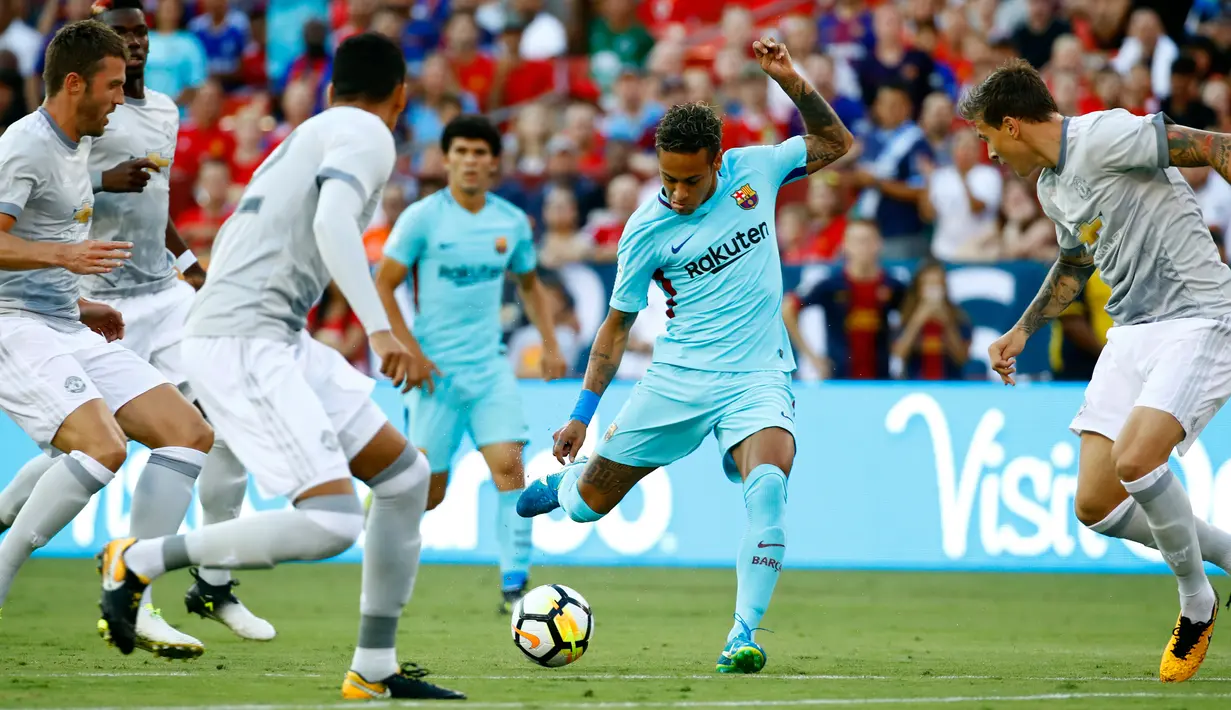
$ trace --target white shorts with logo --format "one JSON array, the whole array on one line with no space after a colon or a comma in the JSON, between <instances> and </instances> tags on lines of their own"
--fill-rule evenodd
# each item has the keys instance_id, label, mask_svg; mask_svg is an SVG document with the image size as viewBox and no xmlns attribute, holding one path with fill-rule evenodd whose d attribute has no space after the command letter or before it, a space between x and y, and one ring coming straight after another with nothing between
<instances>
[{"instance_id":1,"label":"white shorts with logo","mask_svg":"<svg viewBox=\"0 0 1231 710\"><path fill-rule=\"evenodd\" d=\"M1181 455L1187 452L1200 433L1231 395L1231 318L1224 320L1190 318L1127 326L1115 326L1108 331L1108 341L1100 355L1090 382L1086 389L1084 402L1069 428L1075 433L1094 432L1116 440L1133 407L1147 407L1167 412L1176 418L1184 429L1185 439L1176 447Z\"/></svg>"},{"instance_id":2,"label":"white shorts with logo","mask_svg":"<svg viewBox=\"0 0 1231 710\"><path fill-rule=\"evenodd\" d=\"M70 332L61 332L36 317L0 316L0 408L48 453L57 454L51 443L66 418L74 411L88 401L102 398L112 413L142 394L168 381L161 373L138 355L116 343L108 343L103 337L83 326Z\"/></svg>"},{"instance_id":3,"label":"white shorts with logo","mask_svg":"<svg viewBox=\"0 0 1231 710\"><path fill-rule=\"evenodd\" d=\"M185 321L195 299L195 290L186 282L178 280L169 288L153 293L110 300L95 299L121 312L125 323L125 337L118 342L154 366L173 384L180 388L190 400L194 398L186 390L186 376L183 371L179 346L184 336Z\"/></svg>"},{"instance_id":4,"label":"white shorts with logo","mask_svg":"<svg viewBox=\"0 0 1231 710\"><path fill-rule=\"evenodd\" d=\"M303 492L328 481L349 478L349 463L389 420L370 397L375 381L351 367L338 352L302 332L295 343L248 337L186 337L183 342L183 364L191 387L212 425L266 492L295 499Z\"/></svg>"}]
</instances>

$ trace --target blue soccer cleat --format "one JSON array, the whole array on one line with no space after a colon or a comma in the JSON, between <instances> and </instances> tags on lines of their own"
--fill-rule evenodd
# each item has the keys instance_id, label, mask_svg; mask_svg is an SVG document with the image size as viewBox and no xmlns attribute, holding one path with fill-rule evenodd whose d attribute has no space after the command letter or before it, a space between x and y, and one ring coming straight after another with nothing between
<instances>
[{"instance_id":1,"label":"blue soccer cleat","mask_svg":"<svg viewBox=\"0 0 1231 710\"><path fill-rule=\"evenodd\" d=\"M559 471L536 481L524 490L517 501L516 511L522 518L530 518L546 514L560 507L558 498L559 488L565 475L572 467L585 465L587 457L580 457Z\"/></svg>"},{"instance_id":2,"label":"blue soccer cleat","mask_svg":"<svg viewBox=\"0 0 1231 710\"><path fill-rule=\"evenodd\" d=\"M735 618L742 628L742 632L727 642L716 663L716 671L720 673L736 673L751 674L760 672L766 664L767 656L763 648L752 640L753 629L749 628L742 618L737 614Z\"/></svg>"}]
</instances>

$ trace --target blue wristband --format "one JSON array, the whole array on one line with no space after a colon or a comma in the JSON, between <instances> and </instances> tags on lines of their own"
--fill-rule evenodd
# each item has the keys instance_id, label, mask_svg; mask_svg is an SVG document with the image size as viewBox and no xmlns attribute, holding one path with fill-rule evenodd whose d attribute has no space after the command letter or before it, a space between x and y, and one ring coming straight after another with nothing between
<instances>
[{"instance_id":1,"label":"blue wristband","mask_svg":"<svg viewBox=\"0 0 1231 710\"><path fill-rule=\"evenodd\" d=\"M570 419L578 421L588 426L595 412L600 400L600 395L588 390L583 389L579 395Z\"/></svg>"}]
</instances>

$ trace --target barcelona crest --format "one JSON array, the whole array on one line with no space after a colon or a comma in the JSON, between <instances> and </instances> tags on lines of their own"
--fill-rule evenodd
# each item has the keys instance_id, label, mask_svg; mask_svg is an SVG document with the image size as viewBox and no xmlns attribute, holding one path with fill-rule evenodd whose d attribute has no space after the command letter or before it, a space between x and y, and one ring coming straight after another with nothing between
<instances>
[{"instance_id":1,"label":"barcelona crest","mask_svg":"<svg viewBox=\"0 0 1231 710\"><path fill-rule=\"evenodd\" d=\"M747 183L730 195L742 209L749 210L753 209L758 205L759 199L757 193Z\"/></svg>"},{"instance_id":2,"label":"barcelona crest","mask_svg":"<svg viewBox=\"0 0 1231 710\"><path fill-rule=\"evenodd\" d=\"M498 254L505 254L508 248L508 242L506 236L498 236L495 240L495 249Z\"/></svg>"}]
</instances>

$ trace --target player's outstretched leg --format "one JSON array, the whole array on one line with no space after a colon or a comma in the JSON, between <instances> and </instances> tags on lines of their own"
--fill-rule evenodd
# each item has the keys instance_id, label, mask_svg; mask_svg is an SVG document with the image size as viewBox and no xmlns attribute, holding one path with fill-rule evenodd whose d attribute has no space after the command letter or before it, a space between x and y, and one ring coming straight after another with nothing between
<instances>
[{"instance_id":1,"label":"player's outstretched leg","mask_svg":"<svg viewBox=\"0 0 1231 710\"><path fill-rule=\"evenodd\" d=\"M1206 655L1218 611L1218 597L1205 574L1190 501L1187 494L1166 463L1172 448L1185 439L1183 428L1173 416L1157 409L1137 407L1132 412L1113 448L1117 476L1144 512L1158 548L1177 579L1181 606L1179 617L1164 651L1160 665L1160 679L1165 682L1185 681L1195 675Z\"/></svg>"},{"instance_id":2,"label":"player's outstretched leg","mask_svg":"<svg viewBox=\"0 0 1231 710\"><path fill-rule=\"evenodd\" d=\"M56 460L46 454L40 454L26 463L0 493L0 534L11 527L17 515L30 496L35 486L45 472L55 464Z\"/></svg>"},{"instance_id":3,"label":"player's outstretched leg","mask_svg":"<svg viewBox=\"0 0 1231 710\"><path fill-rule=\"evenodd\" d=\"M188 448L171 446L153 449L134 490L129 534L137 538L152 538L177 533L190 507L194 487L206 457L203 452ZM205 650L201 641L179 631L168 624L154 605L152 589L146 589L138 614L136 628L136 644L139 648L166 659L187 659L199 657Z\"/></svg>"},{"instance_id":4,"label":"player's outstretched leg","mask_svg":"<svg viewBox=\"0 0 1231 710\"><path fill-rule=\"evenodd\" d=\"M233 590L240 583L232 579L231 570L203 567L189 570L195 581L184 596L186 609L204 618L215 620L231 629L237 636L250 640L267 641L276 637L276 630L269 622L253 614L236 596ZM204 526L236 519L239 515L247 489L248 477L244 466L224 442L216 440L202 469L198 484Z\"/></svg>"},{"instance_id":5,"label":"player's outstretched leg","mask_svg":"<svg viewBox=\"0 0 1231 710\"><path fill-rule=\"evenodd\" d=\"M524 471L521 442L506 442L481 448L497 489L496 528L499 546L499 569L501 576L501 601L499 609L503 614L511 613L513 604L524 595L528 585L530 560L532 548L532 520L518 515L516 509L517 503L524 489Z\"/></svg>"},{"instance_id":6,"label":"player's outstretched leg","mask_svg":"<svg viewBox=\"0 0 1231 710\"><path fill-rule=\"evenodd\" d=\"M372 494L366 525L360 623L357 646L341 690L343 699L363 700L381 698L434 699L465 699L463 694L434 685L422 679L427 673L413 664L398 664L395 643L399 619L410 598L418 571L421 545L420 522L426 508L430 475L429 460L387 423L376 436L351 463L352 470L369 484ZM365 467L379 472L369 477L363 476Z\"/></svg>"},{"instance_id":7,"label":"player's outstretched leg","mask_svg":"<svg viewBox=\"0 0 1231 710\"><path fill-rule=\"evenodd\" d=\"M761 464L753 469L744 480L744 498L747 515L747 524L737 557L737 593L735 623L728 635L727 642L716 663L716 670L725 673L758 673L766 664L766 653L754 640L756 628L767 609L779 576L786 546L785 519L787 496L787 476L777 465Z\"/></svg>"}]
</instances>

